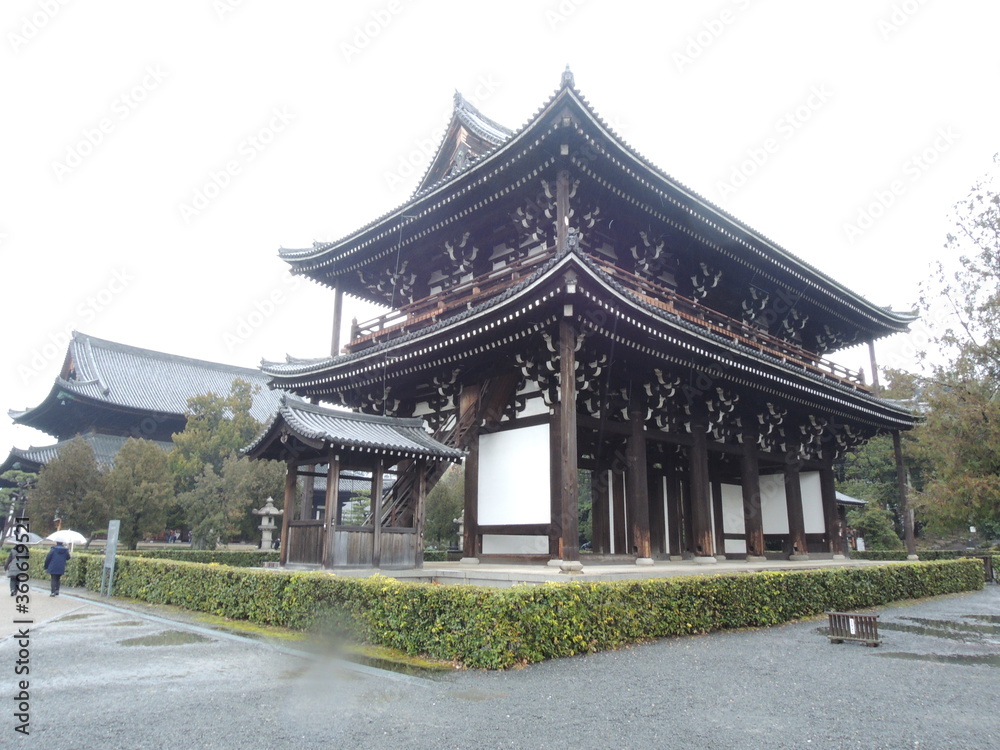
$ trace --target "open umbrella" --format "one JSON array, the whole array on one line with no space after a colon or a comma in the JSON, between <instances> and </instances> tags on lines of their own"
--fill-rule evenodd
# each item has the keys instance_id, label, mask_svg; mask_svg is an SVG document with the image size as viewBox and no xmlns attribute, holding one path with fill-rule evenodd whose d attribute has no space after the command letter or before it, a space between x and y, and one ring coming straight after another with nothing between
<instances>
[{"instance_id":1,"label":"open umbrella","mask_svg":"<svg viewBox=\"0 0 1000 750\"><path fill-rule=\"evenodd\" d=\"M61 542L65 544L85 544L87 540L85 536L71 529L63 529L49 535L44 539L56 542Z\"/></svg>"},{"instance_id":2,"label":"open umbrella","mask_svg":"<svg viewBox=\"0 0 1000 750\"><path fill-rule=\"evenodd\" d=\"M3 539L3 544L17 544L21 543L28 544L36 544L42 540L41 537L33 532L27 532L26 535L27 539L19 542L13 533L10 534ZM18 535L20 537L26 536L23 533Z\"/></svg>"}]
</instances>

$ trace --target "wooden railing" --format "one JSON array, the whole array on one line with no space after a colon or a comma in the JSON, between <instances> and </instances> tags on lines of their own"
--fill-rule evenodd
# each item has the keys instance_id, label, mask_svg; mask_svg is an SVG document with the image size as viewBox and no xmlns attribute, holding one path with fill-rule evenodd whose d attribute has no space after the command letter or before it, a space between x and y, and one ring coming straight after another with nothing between
<instances>
[{"instance_id":1,"label":"wooden railing","mask_svg":"<svg viewBox=\"0 0 1000 750\"><path fill-rule=\"evenodd\" d=\"M353 352L379 342L446 317L503 292L523 279L534 267L551 258L551 254L546 252L512 262L500 268L485 274L352 327L350 343L343 349L347 352Z\"/></svg>"},{"instance_id":2,"label":"wooden railing","mask_svg":"<svg viewBox=\"0 0 1000 750\"><path fill-rule=\"evenodd\" d=\"M782 361L865 392L870 391L859 374L822 357L802 347L775 336L759 328L726 316L678 294L669 288L627 272L606 261L593 259L599 267L647 303L731 340L770 355Z\"/></svg>"}]
</instances>

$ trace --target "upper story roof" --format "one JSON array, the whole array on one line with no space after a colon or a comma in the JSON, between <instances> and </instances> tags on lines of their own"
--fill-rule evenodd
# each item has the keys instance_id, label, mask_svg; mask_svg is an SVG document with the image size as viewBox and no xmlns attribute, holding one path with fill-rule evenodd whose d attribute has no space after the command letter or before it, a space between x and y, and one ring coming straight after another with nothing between
<instances>
[{"instance_id":1,"label":"upper story roof","mask_svg":"<svg viewBox=\"0 0 1000 750\"><path fill-rule=\"evenodd\" d=\"M737 269L773 294L791 291L818 315L830 316L856 332L830 348L901 332L918 316L912 312L899 312L873 304L666 174L613 132L579 92L568 70L554 96L522 127L505 138L495 127L477 142L488 150L468 153L467 163L456 163L459 134L470 115L459 106L430 169L409 201L343 238L300 250L282 249L278 252L296 273L369 301L386 304L385 296L376 296L358 278L358 271L388 264L398 268L401 258L419 266L425 259L419 256L431 238L444 239L471 225L480 213L509 210L513 195L537 192L539 179L565 166L586 192L628 208L669 236L676 246L698 254L696 259Z\"/></svg>"},{"instance_id":2,"label":"upper story roof","mask_svg":"<svg viewBox=\"0 0 1000 750\"><path fill-rule=\"evenodd\" d=\"M189 398L206 393L227 396L235 378L257 387L251 411L252 417L265 423L276 410L280 394L267 389L268 378L258 370L193 359L126 345L74 332L61 370L45 400L37 406L21 411L12 410L8 413L16 423L35 428L62 439L84 432L93 431L167 440L172 433L183 429Z\"/></svg>"},{"instance_id":3,"label":"upper story roof","mask_svg":"<svg viewBox=\"0 0 1000 750\"><path fill-rule=\"evenodd\" d=\"M54 444L40 447L32 446L26 449L13 448L8 457L0 466L0 474L12 469L35 473L58 456L63 449L70 441L61 441ZM104 469L113 466L114 459L128 438L123 436L87 433L78 437L91 446L97 464ZM172 443L159 441L152 442L166 452L174 448Z\"/></svg>"}]
</instances>

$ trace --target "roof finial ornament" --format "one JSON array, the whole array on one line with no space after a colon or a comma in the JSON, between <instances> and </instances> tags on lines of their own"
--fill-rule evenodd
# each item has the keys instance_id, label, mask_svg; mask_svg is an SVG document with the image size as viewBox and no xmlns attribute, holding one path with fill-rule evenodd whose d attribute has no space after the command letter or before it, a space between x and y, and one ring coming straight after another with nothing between
<instances>
[{"instance_id":1,"label":"roof finial ornament","mask_svg":"<svg viewBox=\"0 0 1000 750\"><path fill-rule=\"evenodd\" d=\"M575 88L575 83L574 76L568 63L562 75L562 86L566 87Z\"/></svg>"},{"instance_id":2,"label":"roof finial ornament","mask_svg":"<svg viewBox=\"0 0 1000 750\"><path fill-rule=\"evenodd\" d=\"M460 91L456 89L454 93L454 104L456 109L462 108L465 102L464 98Z\"/></svg>"}]
</instances>

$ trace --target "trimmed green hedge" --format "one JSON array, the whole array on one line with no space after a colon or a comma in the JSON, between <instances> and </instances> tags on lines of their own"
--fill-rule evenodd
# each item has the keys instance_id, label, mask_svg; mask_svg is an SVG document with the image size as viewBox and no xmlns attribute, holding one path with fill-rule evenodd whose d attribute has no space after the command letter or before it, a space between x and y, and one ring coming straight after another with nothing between
<instances>
[{"instance_id":1,"label":"trimmed green hedge","mask_svg":"<svg viewBox=\"0 0 1000 750\"><path fill-rule=\"evenodd\" d=\"M264 550L199 550L184 548L177 549L129 550L120 550L115 554L119 556L163 559L211 564L213 563L235 567L262 567L264 562L276 562L280 560L280 555L279 551Z\"/></svg>"},{"instance_id":2,"label":"trimmed green hedge","mask_svg":"<svg viewBox=\"0 0 1000 750\"><path fill-rule=\"evenodd\" d=\"M917 550L918 557L923 561L944 560L958 559L974 555L995 555L995 551L988 549L982 550ZM851 559L885 561L901 561L906 560L908 554L906 550L867 550L862 552L856 551L851 551Z\"/></svg>"},{"instance_id":3,"label":"trimmed green hedge","mask_svg":"<svg viewBox=\"0 0 1000 750\"><path fill-rule=\"evenodd\" d=\"M317 628L335 631L352 638L480 668L497 669L553 658L614 648L651 639L734 628L769 626L830 611L871 607L899 600L982 589L982 562L966 560L819 570L680 577L614 582L562 583L501 589L477 586L406 583L380 576L364 579L341 577L329 573L252 570L168 560L124 557L117 559L114 594L155 604L167 604L236 619L303 630ZM65 584L99 589L103 556L76 554L69 563ZM31 576L42 578L43 550L31 554Z\"/></svg>"}]
</instances>

